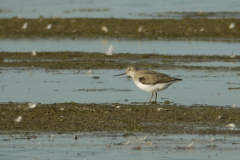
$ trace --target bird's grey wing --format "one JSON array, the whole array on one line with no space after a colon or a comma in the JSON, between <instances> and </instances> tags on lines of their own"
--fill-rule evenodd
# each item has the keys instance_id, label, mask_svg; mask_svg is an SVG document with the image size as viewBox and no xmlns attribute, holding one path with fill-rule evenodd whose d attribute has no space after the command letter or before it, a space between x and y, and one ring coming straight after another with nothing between
<instances>
[{"instance_id":1,"label":"bird's grey wing","mask_svg":"<svg viewBox=\"0 0 240 160\"><path fill-rule=\"evenodd\" d=\"M168 75L156 72L153 72L149 71L151 72L146 72L143 74L139 74L139 81L144 84L149 85L154 85L158 83L164 83L180 80L180 79L175 78L168 76Z\"/></svg>"}]
</instances>

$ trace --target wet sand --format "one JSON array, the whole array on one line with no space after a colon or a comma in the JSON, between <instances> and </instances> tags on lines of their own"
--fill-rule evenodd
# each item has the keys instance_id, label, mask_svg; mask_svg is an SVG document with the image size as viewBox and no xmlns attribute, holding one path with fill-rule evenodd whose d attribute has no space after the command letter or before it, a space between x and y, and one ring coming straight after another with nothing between
<instances>
[{"instance_id":1,"label":"wet sand","mask_svg":"<svg viewBox=\"0 0 240 160\"><path fill-rule=\"evenodd\" d=\"M141 39L154 39L167 38L214 39L240 39L240 20L238 19L191 19L148 19L138 20L126 19L104 18L74 18L54 19L50 18L28 19L22 19L12 18L10 19L0 19L0 32L1 38L21 38L25 37L32 38L59 37L57 38L67 37L76 38L80 37L84 38L105 37L122 39L120 38ZM26 22L28 24L26 29L21 29ZM228 28L232 22L236 25L232 28ZM47 26L52 23L52 27L47 30Z\"/></svg>"},{"instance_id":2,"label":"wet sand","mask_svg":"<svg viewBox=\"0 0 240 160\"><path fill-rule=\"evenodd\" d=\"M191 55L175 55L153 54L130 54L126 53L114 54L109 56L104 53L75 52L65 52L38 52L36 56L32 56L30 52L0 52L0 67L34 67L48 69L124 69L131 65L142 68L149 68L154 69L158 68L165 69L170 69L174 68L191 70L226 71L239 71L240 67L238 66L230 68L226 66L204 66L184 65L172 64L175 62L181 63L182 62L221 62L240 62L240 56L236 55L233 59L229 56L220 56L216 55L212 56L201 55L197 56Z\"/></svg>"},{"instance_id":3,"label":"wet sand","mask_svg":"<svg viewBox=\"0 0 240 160\"><path fill-rule=\"evenodd\" d=\"M153 132L165 134L181 134L185 133L194 134L240 134L238 129L229 130L225 127L229 123L234 123L239 127L239 117L240 109L214 106L190 106L149 104L83 104L71 102L73 103L40 104L34 109L28 109L26 104L12 103L0 104L1 115L2 113L0 124L2 130L9 131L16 133L20 131L44 131L48 132L55 131L62 133L85 131L123 131L127 136L131 132ZM178 20L170 19L133 20L129 19L77 18L53 19L49 18L29 19L22 19L12 18L10 19L0 19L0 32L1 38L20 38L40 38L53 37L60 38L71 37L72 39L79 38L97 38L101 37L120 39L128 38L131 39L153 39L170 38L199 39L238 40L240 37L240 23L239 19L182 19ZM8 68L34 67L48 69L122 69L132 65L143 68L157 68L170 69L174 68L207 70L218 71L239 71L240 67L228 67L173 65L172 62L210 62L215 61L232 62L239 62L240 58L239 56L232 58L228 56L177 56L150 54L115 54L109 57L103 53L73 52L38 52L36 56L32 56L31 53L13 52L0 52L0 66ZM13 120L20 115L23 117L21 123ZM28 25L26 29L21 29L26 22ZM229 28L230 23L235 23L235 27ZM51 23L53 28L47 29L46 27Z\"/></svg>"},{"instance_id":4,"label":"wet sand","mask_svg":"<svg viewBox=\"0 0 240 160\"><path fill-rule=\"evenodd\" d=\"M1 130L10 131L13 133L17 133L21 131L40 131L49 132L56 131L60 133L78 132L87 131L122 131L126 136L133 133L130 132L144 132L166 134L185 134L183 133L192 134L222 134L235 135L240 133L240 130L236 129L230 130L226 127L227 124L232 123L236 124L236 126L240 126L239 118L240 112L240 108L232 108L213 106L191 106L189 107L177 105L162 105L145 103L147 104L132 104L128 105L118 104L79 104L72 102L68 103L44 104L37 104L36 108L32 109L28 109L27 104L14 103L0 104L0 111L2 115L0 119L0 124ZM22 116L22 120L18 122L13 121L20 115Z\"/></svg>"},{"instance_id":5,"label":"wet sand","mask_svg":"<svg viewBox=\"0 0 240 160\"><path fill-rule=\"evenodd\" d=\"M100 159L119 158L133 157L137 159L161 158L168 159L194 159L198 158L225 159L231 157L231 159L238 159L239 131L239 121L240 109L220 106L198 105L185 106L176 104L169 105L169 101L165 101L165 104L143 103L120 104L116 103L102 104L88 104L71 102L67 103L39 104L33 109L29 109L27 103L13 102L0 104L1 151L0 156L15 159L38 159L42 158L49 159L59 158L72 159L80 158L85 159ZM205 19L212 15L200 16L201 19L193 19L196 15L187 14L181 19L139 20L107 18L74 18L54 19L50 18L28 19L0 19L0 38L18 39L27 38L31 39L40 38L93 38L136 39L152 40L165 38L174 39L226 40L240 41L240 19ZM190 66L172 64L176 62L239 62L240 56L232 58L228 56L178 56L147 54L115 54L111 56L107 56L103 53L71 52L38 52L36 56L32 56L30 52L25 53L15 52L0 52L0 67L7 69L24 69L28 68L61 69L123 69L130 65L134 65L141 68L169 69L178 68L189 70L227 71L239 71L239 67ZM230 123L234 123L237 127L230 129L225 126ZM25 23L29 24L26 29L21 29ZM186 147L194 140L194 146ZM16 120L19 116L23 117L17 123ZM141 140L148 134L146 141ZM47 29L48 24L52 24L51 28ZM228 28L234 22L234 27ZM162 16L158 14L153 16Z\"/></svg>"}]
</instances>

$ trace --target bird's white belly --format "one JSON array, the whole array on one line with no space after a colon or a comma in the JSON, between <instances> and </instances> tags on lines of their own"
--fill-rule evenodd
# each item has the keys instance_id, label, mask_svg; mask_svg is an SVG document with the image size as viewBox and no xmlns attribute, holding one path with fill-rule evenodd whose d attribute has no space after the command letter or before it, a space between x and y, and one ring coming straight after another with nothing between
<instances>
[{"instance_id":1,"label":"bird's white belly","mask_svg":"<svg viewBox=\"0 0 240 160\"><path fill-rule=\"evenodd\" d=\"M156 92L169 88L167 87L173 83L175 82L163 83L161 83L153 85L148 85L142 84L142 83L138 81L134 81L137 86L138 87L142 90L149 92Z\"/></svg>"}]
</instances>

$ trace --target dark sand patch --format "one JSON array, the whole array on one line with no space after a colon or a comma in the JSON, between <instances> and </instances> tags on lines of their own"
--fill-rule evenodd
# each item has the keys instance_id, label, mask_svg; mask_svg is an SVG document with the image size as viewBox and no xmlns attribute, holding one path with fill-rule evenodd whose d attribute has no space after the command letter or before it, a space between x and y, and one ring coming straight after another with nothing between
<instances>
[{"instance_id":1,"label":"dark sand patch","mask_svg":"<svg viewBox=\"0 0 240 160\"><path fill-rule=\"evenodd\" d=\"M60 38L67 37L76 38L80 37L93 38L105 37L114 38L147 39L176 38L195 38L199 39L203 38L212 39L240 39L240 19L204 19L206 18L198 19L144 19L138 20L126 19L104 18L74 18L54 19L50 18L28 19L22 19L12 18L10 19L0 19L0 32L1 38L26 38L24 37L33 38L56 37ZM229 28L231 22L235 24L234 28ZM27 23L27 28L22 30L22 28L25 23ZM47 29L48 24L52 24L51 29Z\"/></svg>"},{"instance_id":2,"label":"dark sand patch","mask_svg":"<svg viewBox=\"0 0 240 160\"><path fill-rule=\"evenodd\" d=\"M240 71L240 66L235 67L219 66L198 66L182 65L174 64L174 62L217 62L221 61L226 62L240 62L240 55L233 58L229 56L219 56L215 55L211 56L199 55L200 56L188 55L174 55L152 54L124 54L122 53L109 56L103 53L76 52L65 52L38 52L36 56L32 56L30 52L0 52L0 67L33 67L49 69L124 69L127 67L132 65L141 68L146 68L177 69L175 68L182 69L202 70L223 71Z\"/></svg>"},{"instance_id":3,"label":"dark sand patch","mask_svg":"<svg viewBox=\"0 0 240 160\"><path fill-rule=\"evenodd\" d=\"M0 104L0 112L2 116L0 118L0 124L1 130L10 131L49 131L68 132L91 131L125 131L127 136L129 131L146 132L155 132L163 134L181 134L185 133L192 134L239 134L240 130L230 130L225 127L229 123L235 123L238 127L240 124L239 118L240 114L240 108L231 108L212 106L192 106L188 107L184 106L151 104L141 104L137 105L133 104L129 105L117 104L79 104L72 102L70 103L42 104L38 104L36 108L32 109L27 109L27 104L14 103ZM22 116L22 122L16 122L13 120L20 115Z\"/></svg>"}]
</instances>

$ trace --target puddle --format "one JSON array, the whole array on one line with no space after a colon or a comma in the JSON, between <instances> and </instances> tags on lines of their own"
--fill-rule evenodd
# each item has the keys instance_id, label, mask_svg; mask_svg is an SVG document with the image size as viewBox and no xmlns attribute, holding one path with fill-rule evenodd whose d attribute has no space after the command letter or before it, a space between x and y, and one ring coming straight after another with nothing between
<instances>
[{"instance_id":1,"label":"puddle","mask_svg":"<svg viewBox=\"0 0 240 160\"><path fill-rule=\"evenodd\" d=\"M160 12L164 14L166 12L230 12L234 12L239 11L239 0L231 0L231 4L227 1L222 0L202 1L197 1L189 2L188 0L176 1L156 1L158 0L148 1L141 0L137 1L130 1L126 0L118 1L92 0L91 1L87 0L80 1L72 0L74 1L54 0L50 1L46 0L42 0L41 2L36 1L32 1L29 4L29 0L24 0L20 1L16 0L12 0L1 3L1 8L2 12L0 14L0 18L9 18L20 15L24 18L38 18L42 16L46 18L53 17L60 17L64 18L75 17L103 18L129 18L127 19L153 18L152 15ZM172 15L167 14L168 18L172 18ZM222 17L226 17L224 14Z\"/></svg>"},{"instance_id":2,"label":"puddle","mask_svg":"<svg viewBox=\"0 0 240 160\"><path fill-rule=\"evenodd\" d=\"M6 39L0 39L1 46L0 51L11 52L32 52L33 49L37 52L46 51L50 52L65 51L74 51L95 52L106 53L106 52L111 44L114 46L114 53L137 53L142 54L147 53L151 54L154 53L158 54L181 55L227 55L231 56L232 54L239 55L240 46L238 42L224 42L202 41L196 41L172 40L170 41L166 40L148 41L130 40L98 39L77 39L73 40L66 38L58 40L54 39L22 39L18 40Z\"/></svg>"},{"instance_id":3,"label":"puddle","mask_svg":"<svg viewBox=\"0 0 240 160\"><path fill-rule=\"evenodd\" d=\"M147 102L151 94L147 92L142 91L136 87L132 79L127 78L127 76L114 77L112 76L123 72L126 70L92 70L91 78L87 73L88 70L50 70L34 69L15 69L1 70L0 90L1 98L1 102L25 102L48 103L59 103L70 102L72 101L78 103L114 103L116 102L128 104L134 102L142 103ZM184 81L173 84L166 90L158 92L158 102L162 103L167 100L173 103L188 105L197 104L217 105L226 106L231 106L235 103L238 108L240 103L239 94L239 77L236 72L215 72L193 71L179 70L175 70L155 70L157 71L168 74L172 76L181 78Z\"/></svg>"},{"instance_id":4,"label":"puddle","mask_svg":"<svg viewBox=\"0 0 240 160\"><path fill-rule=\"evenodd\" d=\"M134 159L191 159L212 159L223 160L227 159L235 160L239 159L239 151L238 147L240 143L240 140L238 136L222 136L218 135L214 136L210 135L206 136L196 135L167 135L151 134L135 132L130 136L123 136L124 133L118 132L107 133L105 132L82 132L80 133L65 134L49 133L50 134L43 133L15 134L4 134L0 136L1 146L0 144L1 150L0 156L5 159L77 159L75 158L88 160L95 159L123 159L127 158ZM186 147L193 142L194 141L193 145L190 147ZM78 140L74 140L76 136Z\"/></svg>"}]
</instances>

